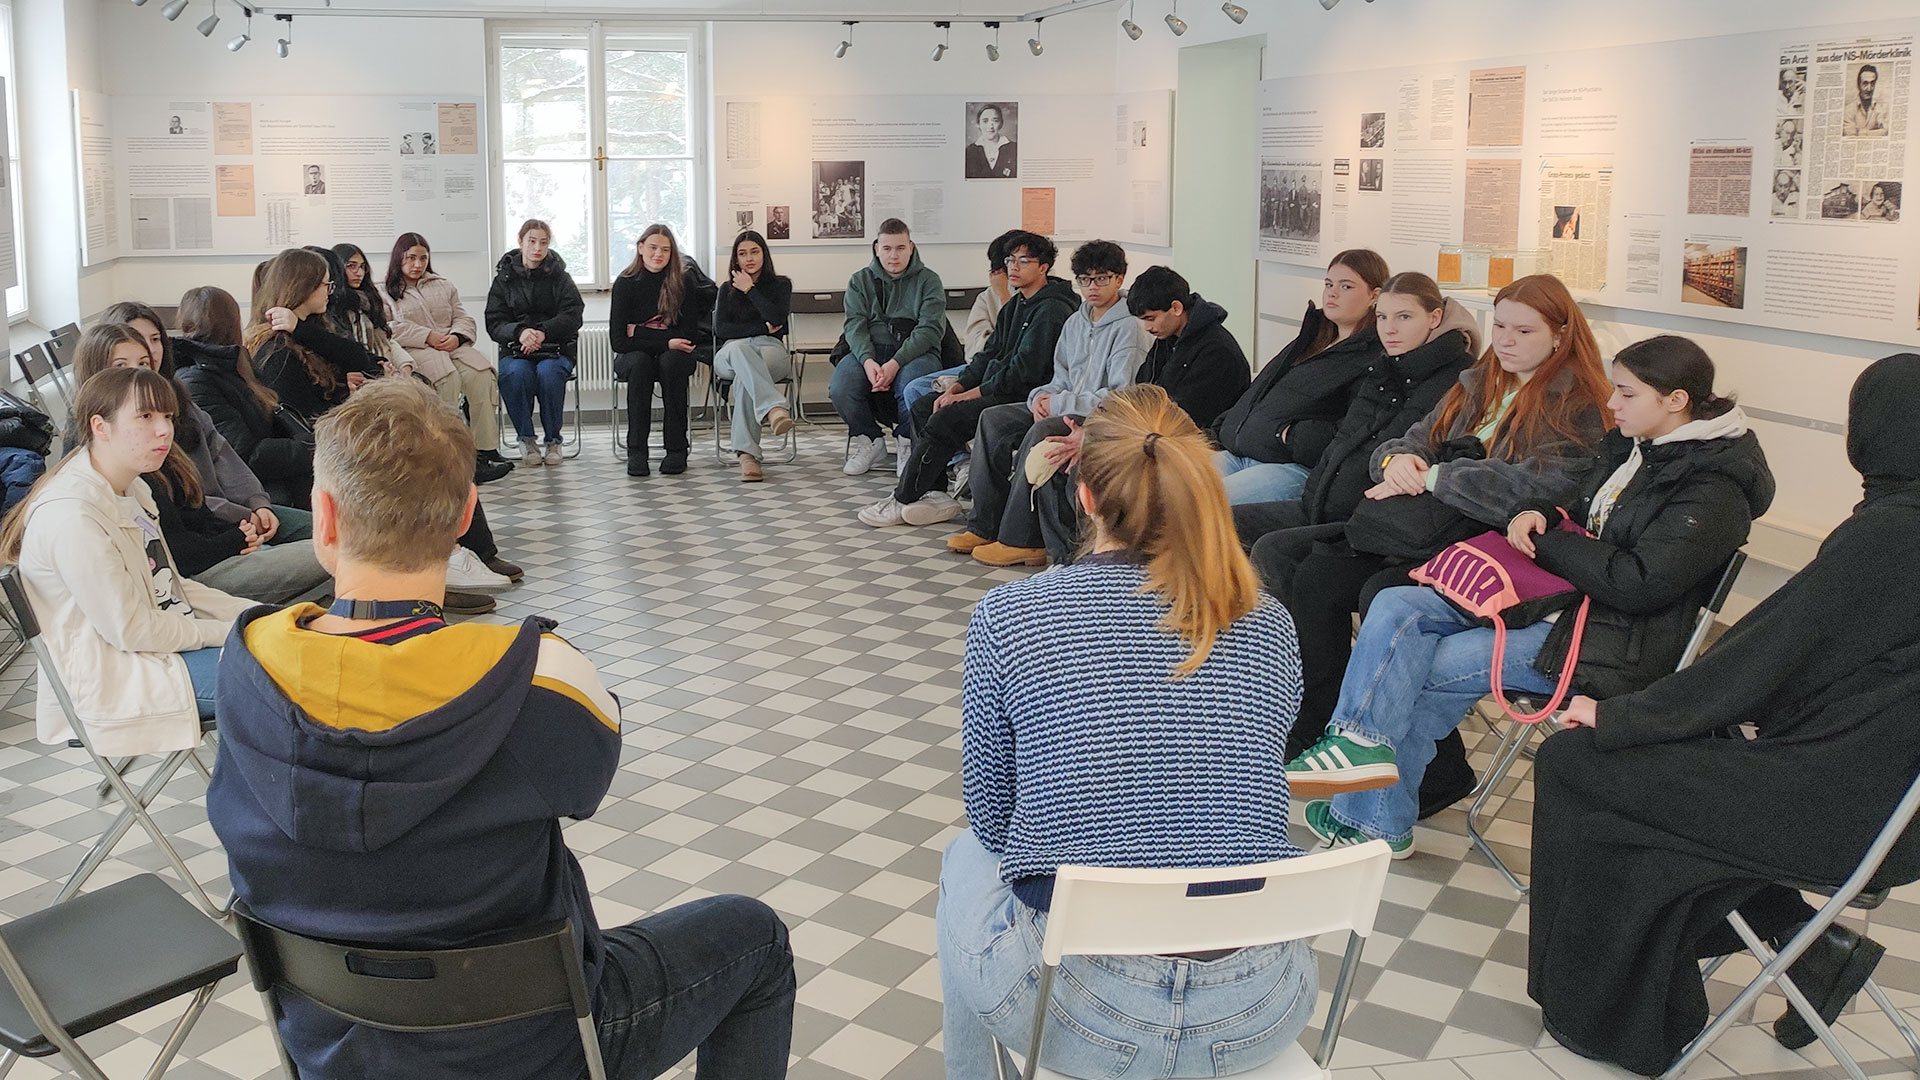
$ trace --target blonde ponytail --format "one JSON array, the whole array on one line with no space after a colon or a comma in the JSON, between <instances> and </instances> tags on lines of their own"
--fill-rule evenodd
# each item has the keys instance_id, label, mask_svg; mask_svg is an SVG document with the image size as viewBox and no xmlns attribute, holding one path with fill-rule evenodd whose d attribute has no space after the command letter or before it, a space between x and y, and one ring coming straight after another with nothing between
<instances>
[{"instance_id":1,"label":"blonde ponytail","mask_svg":"<svg viewBox=\"0 0 1920 1080\"><path fill-rule=\"evenodd\" d=\"M1145 590L1160 596L1170 607L1161 624L1191 648L1190 656L1173 670L1176 678L1191 674L1205 662L1217 637L1258 604L1258 579L1238 540L1222 482L1212 463L1211 447L1191 420L1159 386L1141 385L1113 392L1086 423L1077 477L1092 497L1099 537L1145 559L1147 570Z\"/></svg>"}]
</instances>

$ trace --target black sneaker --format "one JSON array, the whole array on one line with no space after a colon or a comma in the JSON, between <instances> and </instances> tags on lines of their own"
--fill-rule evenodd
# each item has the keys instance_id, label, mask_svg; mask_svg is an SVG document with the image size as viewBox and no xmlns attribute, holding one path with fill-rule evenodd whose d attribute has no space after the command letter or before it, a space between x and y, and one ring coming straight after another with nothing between
<instances>
[{"instance_id":1,"label":"black sneaker","mask_svg":"<svg viewBox=\"0 0 1920 1080\"><path fill-rule=\"evenodd\" d=\"M489 460L483 453L476 460L474 479L475 484L484 484L504 478L514 469L513 463L500 459Z\"/></svg>"},{"instance_id":2,"label":"black sneaker","mask_svg":"<svg viewBox=\"0 0 1920 1080\"><path fill-rule=\"evenodd\" d=\"M630 454L626 468L627 475L631 477L646 477L651 475L651 470L645 455L645 451L641 449L638 453Z\"/></svg>"},{"instance_id":3,"label":"black sneaker","mask_svg":"<svg viewBox=\"0 0 1920 1080\"><path fill-rule=\"evenodd\" d=\"M671 451L665 453L660 463L660 472L664 475L677 475L685 472L688 460L688 451Z\"/></svg>"},{"instance_id":4,"label":"black sneaker","mask_svg":"<svg viewBox=\"0 0 1920 1080\"><path fill-rule=\"evenodd\" d=\"M494 612L496 605L493 598L482 594L466 593L447 591L445 595L442 607L445 614L458 615L478 615Z\"/></svg>"},{"instance_id":5,"label":"black sneaker","mask_svg":"<svg viewBox=\"0 0 1920 1080\"><path fill-rule=\"evenodd\" d=\"M1851 1001L1862 989L1886 951L1884 946L1839 923L1827 928L1788 970L1788 974L1830 1027ZM1775 1022L1772 1029L1777 1042L1789 1049L1798 1049L1812 1044L1817 1037L1810 1025L1790 1006ZM1777 939L1776 948L1793 934L1786 934Z\"/></svg>"}]
</instances>

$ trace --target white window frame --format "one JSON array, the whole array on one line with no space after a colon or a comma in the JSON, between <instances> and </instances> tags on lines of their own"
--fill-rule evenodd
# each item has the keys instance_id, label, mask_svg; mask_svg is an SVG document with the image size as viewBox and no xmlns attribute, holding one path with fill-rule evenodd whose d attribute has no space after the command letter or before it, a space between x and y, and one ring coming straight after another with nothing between
<instances>
[{"instance_id":1,"label":"white window frame","mask_svg":"<svg viewBox=\"0 0 1920 1080\"><path fill-rule=\"evenodd\" d=\"M703 24L587 21L583 22L532 22L495 19L488 24L487 77L491 223L488 230L503 253L517 244L505 225L505 163L501 100L500 53L504 40L520 41L548 36L573 42L585 36L588 56L587 126L589 161L594 162L589 199L589 232L600 245L588 274L575 275L581 291L606 291L630 259L630 252L609 250L611 234L607 162L614 160L689 160L691 201L688 235L678 237L685 254L704 252L711 241L709 122L710 94L706 63L707 30ZM609 40L619 42L651 38L665 43L684 44L688 65L689 155L606 155L605 60ZM576 158L532 159L574 163Z\"/></svg>"},{"instance_id":2,"label":"white window frame","mask_svg":"<svg viewBox=\"0 0 1920 1080\"><path fill-rule=\"evenodd\" d=\"M6 36L4 54L6 86L5 101L0 103L5 110L8 137L6 179L11 195L13 251L20 301L18 309L8 308L6 313L9 326L29 319L31 302L27 279L24 192L22 184L21 139L18 104L19 87L15 25L11 0L0 0L0 32Z\"/></svg>"}]
</instances>

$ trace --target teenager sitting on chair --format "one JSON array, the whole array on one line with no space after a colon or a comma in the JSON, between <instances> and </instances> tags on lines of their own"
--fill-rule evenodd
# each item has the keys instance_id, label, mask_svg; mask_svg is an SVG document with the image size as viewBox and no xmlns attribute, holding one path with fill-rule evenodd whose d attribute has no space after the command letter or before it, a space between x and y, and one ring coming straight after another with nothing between
<instances>
[{"instance_id":1,"label":"teenager sitting on chair","mask_svg":"<svg viewBox=\"0 0 1920 1080\"><path fill-rule=\"evenodd\" d=\"M1708 1002L1696 958L1740 948L1725 916L1737 908L1761 938L1785 942L1814 912L1783 880L1839 884L1850 875L1920 769L1913 713L1920 688L1920 563L1912 555L1920 522L1920 356L1907 352L1872 364L1853 387L1847 431L1848 458L1865 480L1865 498L1825 541L1813 561L1738 622L1694 664L1633 694L1573 701L1564 719L1577 730L1553 734L1539 747L1535 764L1528 988L1551 1034L1571 1050L1643 1073L1661 1073L1707 1021ZM1884 948L1836 922L1787 972L1829 1024L1867 981ZM1887 856L1873 887L1920 880L1920 848L1911 829ZM1774 1024L1775 1037L1791 1048L1813 1043L1813 1030L1791 1009ZM1757 739L1713 737L1746 723L1756 727Z\"/></svg>"},{"instance_id":2,"label":"teenager sitting on chair","mask_svg":"<svg viewBox=\"0 0 1920 1080\"><path fill-rule=\"evenodd\" d=\"M555 622L533 615L517 626L447 624L439 613L447 556L475 506L472 438L460 417L421 383L387 379L330 413L317 428L314 540L341 596L331 607L256 608L241 617L226 657L220 708L229 721L207 801L210 820L228 855L236 895L264 922L307 936L400 948L446 948L562 918L572 922L609 1077L652 1078L698 1047L701 1073L745 1080L771 1080L786 1075L795 985L785 926L764 903L735 895L705 898L605 932L597 926L586 879L562 835L561 820L589 817L604 799L621 756L617 705L585 657L553 632ZM586 1064L572 1017L554 1013L453 1033L399 1033L360 1027L291 995L277 1024L284 1043L303 1076L515 1079L581 1076Z\"/></svg>"},{"instance_id":3,"label":"teenager sitting on chair","mask_svg":"<svg viewBox=\"0 0 1920 1080\"><path fill-rule=\"evenodd\" d=\"M795 421L777 384L791 376L791 359L783 340L790 318L792 287L790 280L775 273L765 237L750 229L739 234L733 246L727 283L720 285L713 315L715 346L713 378L731 381L732 405L731 431L742 483L762 481L761 428L768 427L776 437L788 435Z\"/></svg>"},{"instance_id":4,"label":"teenager sitting on chair","mask_svg":"<svg viewBox=\"0 0 1920 1080\"><path fill-rule=\"evenodd\" d=\"M50 649L96 752L106 756L161 754L193 747L200 741L202 719L212 718L218 656L235 617L252 604L182 577L161 535L157 507L143 475L153 473L172 455L176 396L169 381L142 366L107 370L80 386L75 401L74 449L41 479L0 529L0 564L17 565ZM72 736L64 715L42 672L36 700L37 737L44 743L63 746Z\"/></svg>"},{"instance_id":5,"label":"teenager sitting on chair","mask_svg":"<svg viewBox=\"0 0 1920 1080\"><path fill-rule=\"evenodd\" d=\"M1300 696L1298 649L1286 610L1259 593L1257 578L1234 537L1228 503L1204 436L1157 385L1112 392L1084 427L1078 494L1093 524L1089 551L1073 566L997 587L976 606L966 637L961 771L969 826L944 851L936 922L944 1008L943 1044L949 1080L987 1080L995 1075L993 1041L1025 1049L1036 1005L1034 978L1058 866L1191 868L1233 866L1299 855L1287 838L1288 794L1282 751ZM1298 940L1217 954L1179 957L1068 957L1054 1005L1068 1019L1049 1027L1041 1065L1074 1077L1213 1076L1223 1055L1237 1072L1264 1064L1292 1044L1308 1024L1319 981L1310 941Z\"/></svg>"},{"instance_id":6,"label":"teenager sitting on chair","mask_svg":"<svg viewBox=\"0 0 1920 1080\"><path fill-rule=\"evenodd\" d=\"M1567 510L1544 503L1515 502L1506 533L1516 551L1571 583L1592 602L1572 679L1581 691L1607 696L1638 690L1672 670L1682 656L1698 613L1730 556L1746 543L1753 519L1766 513L1775 485L1759 443L1738 406L1713 394L1714 366L1703 350L1687 339L1662 335L1622 349L1612 365L1614 391L1607 405L1616 422ZM1286 767L1296 792L1334 797L1306 804L1305 823L1332 848L1385 838L1399 859L1411 855L1421 781L1437 741L1454 731L1472 706L1491 691L1494 632L1424 584L1384 589L1364 618L1327 735ZM1508 630L1501 672L1505 692L1550 695L1565 666L1578 618L1570 608L1533 624ZM1592 536L1559 528L1568 516Z\"/></svg>"}]
</instances>

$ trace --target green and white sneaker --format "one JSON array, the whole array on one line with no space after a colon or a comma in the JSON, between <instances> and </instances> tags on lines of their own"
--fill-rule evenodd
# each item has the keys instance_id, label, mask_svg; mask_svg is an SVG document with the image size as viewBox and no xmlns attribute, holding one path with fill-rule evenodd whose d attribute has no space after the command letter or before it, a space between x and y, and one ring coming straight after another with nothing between
<instances>
[{"instance_id":1,"label":"green and white sneaker","mask_svg":"<svg viewBox=\"0 0 1920 1080\"><path fill-rule=\"evenodd\" d=\"M1323 841L1322 850L1329 850L1368 843L1371 838L1358 830L1345 825L1333 817L1331 803L1327 800L1313 800L1303 807L1303 817L1310 830ZM1392 859L1397 861L1410 857L1414 851L1413 840L1409 838L1398 842L1388 840Z\"/></svg>"},{"instance_id":2,"label":"green and white sneaker","mask_svg":"<svg viewBox=\"0 0 1920 1080\"><path fill-rule=\"evenodd\" d=\"M1384 745L1364 746L1332 730L1285 767L1290 789L1295 796L1324 797L1391 786L1399 781L1393 749Z\"/></svg>"}]
</instances>

